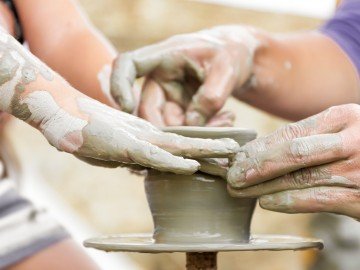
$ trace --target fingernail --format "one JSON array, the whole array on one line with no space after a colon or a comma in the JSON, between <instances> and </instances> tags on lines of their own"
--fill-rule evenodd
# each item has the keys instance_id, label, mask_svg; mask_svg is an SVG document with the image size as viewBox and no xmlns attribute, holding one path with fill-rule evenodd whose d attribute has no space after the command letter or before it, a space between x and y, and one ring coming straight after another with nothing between
<instances>
[{"instance_id":1,"label":"fingernail","mask_svg":"<svg viewBox=\"0 0 360 270\"><path fill-rule=\"evenodd\" d=\"M261 196L259 200L260 204L263 208L268 208L270 206L274 206L275 199L273 195L265 195Z\"/></svg>"},{"instance_id":2,"label":"fingernail","mask_svg":"<svg viewBox=\"0 0 360 270\"><path fill-rule=\"evenodd\" d=\"M293 204L293 201L291 197L286 193L283 194L279 193L278 194L266 195L260 197L259 202L261 207L270 210L282 211L289 210Z\"/></svg>"},{"instance_id":3,"label":"fingernail","mask_svg":"<svg viewBox=\"0 0 360 270\"><path fill-rule=\"evenodd\" d=\"M227 175L227 180L230 186L234 188L239 188L245 185L245 169L241 167L237 166L230 168Z\"/></svg>"},{"instance_id":4,"label":"fingernail","mask_svg":"<svg viewBox=\"0 0 360 270\"><path fill-rule=\"evenodd\" d=\"M204 126L206 123L206 119L203 115L196 111L190 111L186 113L186 121L187 125L194 126Z\"/></svg>"},{"instance_id":5,"label":"fingernail","mask_svg":"<svg viewBox=\"0 0 360 270\"><path fill-rule=\"evenodd\" d=\"M242 197L244 196L244 192L243 194L242 190L235 189L231 189L231 191L229 191L230 195L233 197Z\"/></svg>"}]
</instances>

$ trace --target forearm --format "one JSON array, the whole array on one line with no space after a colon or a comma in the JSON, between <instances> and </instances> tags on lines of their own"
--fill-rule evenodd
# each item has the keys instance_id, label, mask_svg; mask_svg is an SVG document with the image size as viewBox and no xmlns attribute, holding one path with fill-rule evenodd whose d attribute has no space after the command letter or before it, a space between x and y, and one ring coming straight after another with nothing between
<instances>
[{"instance_id":1,"label":"forearm","mask_svg":"<svg viewBox=\"0 0 360 270\"><path fill-rule=\"evenodd\" d=\"M277 36L264 33L259 33L260 46L254 55L253 80L250 88L240 91L235 91L235 96L241 100L273 114L292 120L300 119L319 112L330 106L347 103L360 103L360 87L357 71L345 53L329 38L319 33L313 33L302 33L289 35Z\"/></svg>"},{"instance_id":2,"label":"forearm","mask_svg":"<svg viewBox=\"0 0 360 270\"><path fill-rule=\"evenodd\" d=\"M77 103L79 99L90 99L72 87L63 79L35 57L24 48L12 37L1 30L0 37L0 110L5 111L39 129L53 146L60 150L71 152L76 151L81 144L81 131L88 123L88 114L81 112Z\"/></svg>"},{"instance_id":3,"label":"forearm","mask_svg":"<svg viewBox=\"0 0 360 270\"><path fill-rule=\"evenodd\" d=\"M25 36L29 44L30 50L43 61L60 74L73 86L89 96L107 104L111 103L108 93L108 78L110 74L111 65L116 53L110 44L101 34L97 32L84 16L73 1L61 1L34 0L30 1L17 1L17 6L21 19Z\"/></svg>"}]
</instances>

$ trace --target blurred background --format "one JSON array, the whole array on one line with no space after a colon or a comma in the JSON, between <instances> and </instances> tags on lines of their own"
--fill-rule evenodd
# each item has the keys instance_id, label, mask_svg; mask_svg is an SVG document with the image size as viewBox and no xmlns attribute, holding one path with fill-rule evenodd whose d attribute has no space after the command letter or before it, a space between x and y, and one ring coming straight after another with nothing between
<instances>
[{"instance_id":1,"label":"blurred background","mask_svg":"<svg viewBox=\"0 0 360 270\"><path fill-rule=\"evenodd\" d=\"M135 233L152 231L152 222L145 197L142 178L129 174L125 169L104 169L93 167L79 161L70 155L58 152L48 144L38 132L19 121L14 121L8 129L7 134L13 144L24 170L24 178L21 183L23 192L41 205L51 210L70 230L79 242L90 236L111 233ZM161 40L175 34L194 31L221 24L249 24L276 32L301 31L315 29L335 11L336 0L222 0L195 1L157 0L79 0L80 4L93 22L113 43L121 51L133 49ZM219 268L230 270L234 269L281 270L290 269L295 270L310 269L319 256L313 250L304 252L263 252L223 253L219 255ZM89 251L104 269L140 269L155 270L184 268L184 254L160 254L156 255L138 254L107 254L95 251ZM264 211L258 207L255 212L252 229L252 233L273 233L309 236L316 234L311 225L314 221L314 215L288 215ZM237 117L236 126L257 130L260 136L268 133L286 123L281 120L230 99L226 107L236 112ZM330 270L338 268L326 268Z\"/></svg>"}]
</instances>

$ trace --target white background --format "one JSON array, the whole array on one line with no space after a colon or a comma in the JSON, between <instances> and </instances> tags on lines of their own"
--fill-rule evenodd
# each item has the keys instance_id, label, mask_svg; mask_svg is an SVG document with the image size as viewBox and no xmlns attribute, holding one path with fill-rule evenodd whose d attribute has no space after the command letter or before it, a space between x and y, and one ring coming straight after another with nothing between
<instances>
[{"instance_id":1,"label":"white background","mask_svg":"<svg viewBox=\"0 0 360 270\"><path fill-rule=\"evenodd\" d=\"M259 10L283 13L288 13L297 15L301 15L310 17L323 18L327 18L331 16L335 9L336 1L334 0L197 0L199 1L219 4L237 7Z\"/></svg>"}]
</instances>

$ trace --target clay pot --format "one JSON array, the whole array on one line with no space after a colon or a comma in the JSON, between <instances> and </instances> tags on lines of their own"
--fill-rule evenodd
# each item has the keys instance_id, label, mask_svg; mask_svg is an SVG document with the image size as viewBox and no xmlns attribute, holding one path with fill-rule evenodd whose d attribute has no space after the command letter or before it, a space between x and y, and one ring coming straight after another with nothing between
<instances>
[{"instance_id":1,"label":"clay pot","mask_svg":"<svg viewBox=\"0 0 360 270\"><path fill-rule=\"evenodd\" d=\"M206 244L217 243L243 243L249 241L251 220L255 205L257 199L245 199L233 198L228 194L226 181L221 178L201 173L196 173L189 176L164 173L152 170L148 174L145 183L146 194L152 215L154 224L154 228L153 237L156 243L171 243L175 244L202 243ZM191 137L212 138L233 138L241 145L255 138L257 134L253 131L236 128L220 128L179 127L166 130Z\"/></svg>"}]
</instances>

